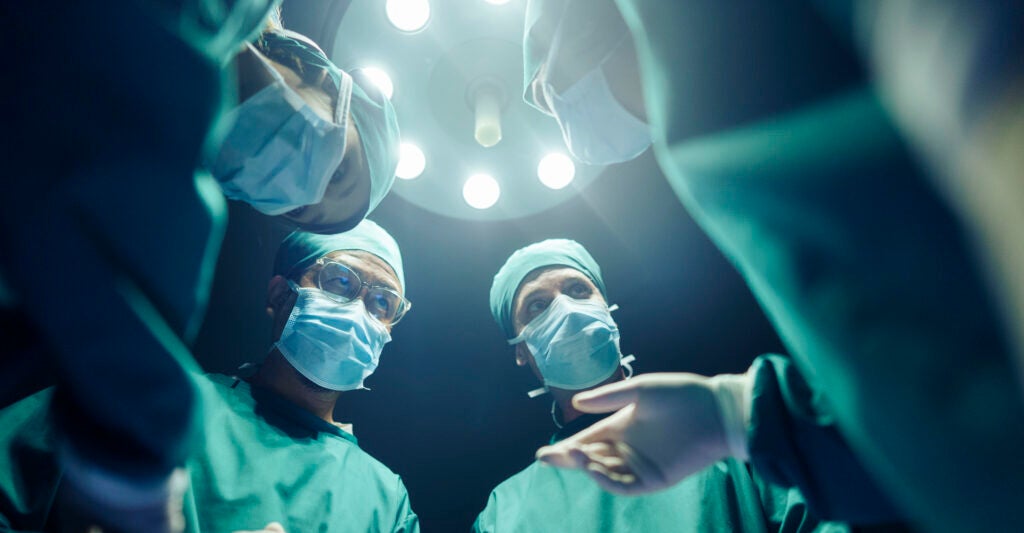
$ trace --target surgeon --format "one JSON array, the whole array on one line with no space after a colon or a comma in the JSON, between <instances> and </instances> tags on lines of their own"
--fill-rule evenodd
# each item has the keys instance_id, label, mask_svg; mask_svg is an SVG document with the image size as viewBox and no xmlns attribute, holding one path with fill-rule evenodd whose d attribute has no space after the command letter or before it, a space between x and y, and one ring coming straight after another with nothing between
<instances>
[{"instance_id":1,"label":"surgeon","mask_svg":"<svg viewBox=\"0 0 1024 533\"><path fill-rule=\"evenodd\" d=\"M183 514L186 532L225 532L241 530L328 531L418 531L418 522L400 478L359 448L351 427L335 419L336 402L343 392L360 390L377 367L392 330L408 311L401 255L391 235L367 219L349 232L329 236L295 231L280 245L267 294L267 312L271 320L273 346L255 373L244 379L221 375L192 375L203 403L201 440L187 462L188 487ZM44 414L53 394L49 389L1 411L3 458L0 463L0 529L35 530L69 526L66 515L51 506L56 492L68 490L61 467L53 455L53 434ZM118 507L123 504L114 493L102 497L88 496L90 505Z\"/></svg>"},{"instance_id":2,"label":"surgeon","mask_svg":"<svg viewBox=\"0 0 1024 533\"><path fill-rule=\"evenodd\" d=\"M187 375L197 370L188 349L201 323L226 214L222 192L315 231L337 232L353 227L388 192L397 160L397 126L389 102L358 74L347 82L312 44L282 30L263 31L278 2L259 0L201 0L184 2L108 2L53 10L33 3L0 6L0 38L8 48L22 50L9 64L5 100L12 103L4 122L5 192L0 197L0 332L10 341L0 361L0 406L57 383L51 408L66 485L94 498L119 493L121 508L93 506L80 510L102 522L129 519L147 523L144 531L169 531L165 508L182 497L181 474L174 475L197 440L199 399Z\"/></svg>"},{"instance_id":3,"label":"surgeon","mask_svg":"<svg viewBox=\"0 0 1024 533\"><path fill-rule=\"evenodd\" d=\"M814 412L833 422L886 492L920 527L937 531L1014 529L1014 517L1005 512L1024 496L1024 464L1015 446L1024 436L1024 413L1003 330L959 224L936 195L881 102L853 46L853 6L785 2L771 6L617 0L616 5L632 36L639 62L646 120L660 166L687 209L743 275L803 374L810 378ZM702 381L691 375L646 376L580 395L574 406L585 412L619 412L540 453L542 461L587 470L609 489L633 493L665 488L706 465L711 457L696 461L691 451L720 438L687 425ZM782 430L770 455L752 457L755 468L773 481L810 490L842 479L828 459L826 432ZM531 2L525 48L530 61L531 39L558 25L557 18L586 19L596 10L590 2ZM591 113L594 139L612 136L621 128L606 93L580 89L572 94L599 96L572 101ZM625 160L636 153L608 143L594 144L611 159ZM585 112L555 115L566 131ZM548 100L570 93L543 83ZM532 69L526 72L551 75L549 64ZM605 70L601 62L576 71Z\"/></svg>"},{"instance_id":4,"label":"surgeon","mask_svg":"<svg viewBox=\"0 0 1024 533\"><path fill-rule=\"evenodd\" d=\"M315 43L303 35L283 28L275 13L269 20L267 29L252 43L247 43L235 59L240 103L226 117L231 126L216 155L208 162L212 172L227 197L245 202L264 214L282 217L308 231L329 233L347 230L377 206L393 185L398 146L398 123L389 99L360 71L346 72L337 67Z\"/></svg>"},{"instance_id":5,"label":"surgeon","mask_svg":"<svg viewBox=\"0 0 1024 533\"><path fill-rule=\"evenodd\" d=\"M722 426L723 444L739 458L709 462L710 466L663 492L636 497L620 496L605 492L581 472L561 470L536 462L499 485L491 494L487 506L475 522L475 531L722 531L847 531L845 524L820 522L809 510L797 490L777 488L762 481L741 462L747 456L744 420L735 396L744 394L742 376L713 377L704 401L712 405L705 418L691 420L692 425ZM607 302L607 291L598 265L584 247L569 239L549 239L516 250L495 276L490 293L491 312L515 351L516 365L529 367L552 397L552 416L558 429L551 441L555 443L598 422L603 416L583 413L572 405L572 396L609 383L624 383L632 373L620 350L620 334Z\"/></svg>"}]
</instances>

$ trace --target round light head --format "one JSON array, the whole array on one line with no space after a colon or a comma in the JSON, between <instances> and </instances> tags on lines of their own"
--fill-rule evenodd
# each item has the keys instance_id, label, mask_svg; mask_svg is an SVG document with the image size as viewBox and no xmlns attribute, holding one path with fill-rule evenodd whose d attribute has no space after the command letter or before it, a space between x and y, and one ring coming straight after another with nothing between
<instances>
[{"instance_id":1,"label":"round light head","mask_svg":"<svg viewBox=\"0 0 1024 533\"><path fill-rule=\"evenodd\" d=\"M383 94L390 100L393 97L394 87L391 77L383 70L376 67L365 67L360 69L375 86L380 89Z\"/></svg>"},{"instance_id":2,"label":"round light head","mask_svg":"<svg viewBox=\"0 0 1024 533\"><path fill-rule=\"evenodd\" d=\"M428 0L387 0L385 8L388 19L397 29L407 32L414 32L424 28L430 17L430 5Z\"/></svg>"},{"instance_id":3,"label":"round light head","mask_svg":"<svg viewBox=\"0 0 1024 533\"><path fill-rule=\"evenodd\" d=\"M576 170L573 161L567 156L561 153L551 153L544 157L539 163L537 173L540 180L544 185L552 189L556 190L564 188L574 179Z\"/></svg>"},{"instance_id":4,"label":"round light head","mask_svg":"<svg viewBox=\"0 0 1024 533\"><path fill-rule=\"evenodd\" d=\"M463 196L468 205L477 209L487 209L491 207L496 203L500 196L500 187L498 183L492 176L485 174L476 174L467 179L463 187Z\"/></svg>"},{"instance_id":5,"label":"round light head","mask_svg":"<svg viewBox=\"0 0 1024 533\"><path fill-rule=\"evenodd\" d=\"M425 156L422 150L416 145L411 143L403 142L400 146L400 156L398 165L396 171L396 176L401 179L410 180L419 177L423 172L425 168Z\"/></svg>"}]
</instances>

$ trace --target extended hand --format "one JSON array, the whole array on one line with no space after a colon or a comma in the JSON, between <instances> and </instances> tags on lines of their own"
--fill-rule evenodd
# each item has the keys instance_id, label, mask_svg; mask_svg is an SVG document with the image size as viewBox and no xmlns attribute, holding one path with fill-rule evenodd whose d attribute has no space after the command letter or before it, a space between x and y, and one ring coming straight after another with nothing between
<instances>
[{"instance_id":1,"label":"extended hand","mask_svg":"<svg viewBox=\"0 0 1024 533\"><path fill-rule=\"evenodd\" d=\"M537 457L542 462L564 468L584 470L605 489L619 494L639 494L664 489L730 455L746 459L745 440L746 414L749 410L748 376L744 375L722 375L712 378L688 373L662 373L641 376L578 394L572 400L579 411L591 413L618 412L565 440L538 450Z\"/></svg>"}]
</instances>

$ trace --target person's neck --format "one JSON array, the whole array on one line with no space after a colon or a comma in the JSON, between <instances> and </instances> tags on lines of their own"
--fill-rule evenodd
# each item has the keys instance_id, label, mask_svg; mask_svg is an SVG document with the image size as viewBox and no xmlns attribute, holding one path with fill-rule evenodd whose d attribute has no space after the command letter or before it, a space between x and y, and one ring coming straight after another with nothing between
<instances>
[{"instance_id":1,"label":"person's neck","mask_svg":"<svg viewBox=\"0 0 1024 533\"><path fill-rule=\"evenodd\" d=\"M341 393L319 387L310 382L289 364L276 348L268 356L259 370L250 380L252 384L264 387L272 391L329 423L337 425L333 417L335 406Z\"/></svg>"},{"instance_id":2,"label":"person's neck","mask_svg":"<svg viewBox=\"0 0 1024 533\"><path fill-rule=\"evenodd\" d=\"M580 390L571 390L552 388L548 389L558 408L560 422L563 426L588 413L578 411L572 404L572 399L574 395L625 379L621 367L610 377L606 380L598 384L588 388Z\"/></svg>"}]
</instances>

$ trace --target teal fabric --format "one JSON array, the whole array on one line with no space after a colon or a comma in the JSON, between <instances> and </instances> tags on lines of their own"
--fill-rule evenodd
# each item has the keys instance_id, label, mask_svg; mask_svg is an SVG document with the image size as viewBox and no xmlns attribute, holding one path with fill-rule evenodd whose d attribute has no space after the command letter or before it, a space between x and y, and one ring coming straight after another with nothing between
<instances>
[{"instance_id":1,"label":"teal fabric","mask_svg":"<svg viewBox=\"0 0 1024 533\"><path fill-rule=\"evenodd\" d=\"M394 182L400 151L400 135L396 113L390 101L368 77L357 69L349 73L354 81L350 105L350 112L360 137L371 179L369 201L365 216L372 212L389 192ZM297 64L296 68L303 74L308 69L316 76L325 71L333 82L335 91L341 82L342 70L329 59L322 50L300 39L291 37L286 32L267 32L260 36L260 48L270 57L287 65Z\"/></svg>"},{"instance_id":2,"label":"teal fabric","mask_svg":"<svg viewBox=\"0 0 1024 533\"><path fill-rule=\"evenodd\" d=\"M52 388L36 394L0 411L0 505L0 531L42 531L46 525L56 497L56 493L62 473L54 455L54 432L47 416L47 411L53 395Z\"/></svg>"},{"instance_id":3,"label":"teal fabric","mask_svg":"<svg viewBox=\"0 0 1024 533\"><path fill-rule=\"evenodd\" d=\"M282 523L286 531L418 532L418 520L410 506L406 489L399 477L358 447L356 438L266 390L253 387L226 375L194 376L204 407L200 444L187 462L190 484L184 500L185 532L229 532L239 530L259 530L273 520ZM53 435L46 414L51 393L47 390L0 411L0 421L4 430L0 435L0 529L10 528L19 531L38 531L53 525L52 507L61 483L61 471L55 457Z\"/></svg>"},{"instance_id":4,"label":"teal fabric","mask_svg":"<svg viewBox=\"0 0 1024 533\"><path fill-rule=\"evenodd\" d=\"M509 340L516 336L513 324L513 305L520 283L533 271L539 268L550 266L564 266L574 268L585 274L595 285L607 301L608 296L598 264L582 245L569 239L548 239L516 250L507 260L494 277L490 291L490 307L492 315Z\"/></svg>"},{"instance_id":5,"label":"teal fabric","mask_svg":"<svg viewBox=\"0 0 1024 533\"><path fill-rule=\"evenodd\" d=\"M825 397L808 385L792 360L785 356L769 354L757 358L752 365L753 385L750 422L747 438L751 464L759 476L783 487L797 487L809 506L817 516L827 520L841 520L860 525L896 524L906 520L906 516L896 509L840 434Z\"/></svg>"},{"instance_id":6,"label":"teal fabric","mask_svg":"<svg viewBox=\"0 0 1024 533\"><path fill-rule=\"evenodd\" d=\"M344 233L328 235L297 231L288 235L279 247L275 260L273 274L288 277L299 274L311 266L320 258L334 251L353 250L365 251L375 255L391 266L399 280L403 294L405 290L404 270L400 251L397 243L389 233L371 220L364 219L358 226Z\"/></svg>"},{"instance_id":7,"label":"teal fabric","mask_svg":"<svg viewBox=\"0 0 1024 533\"><path fill-rule=\"evenodd\" d=\"M811 514L796 490L775 488L752 476L745 466L733 459L717 463L664 491L642 496L619 496L606 492L582 472L558 469L535 462L499 485L491 494L486 507L477 518L473 530L479 532L521 532L544 531L575 532L645 532L660 531L701 532L740 531L748 533L769 532L846 532L850 529L845 524L821 522ZM589 416L575 420L560 431L554 440L585 428L599 418Z\"/></svg>"},{"instance_id":8,"label":"teal fabric","mask_svg":"<svg viewBox=\"0 0 1024 533\"><path fill-rule=\"evenodd\" d=\"M268 391L228 377L214 375L199 384L206 407L203 450L188 461L192 485L186 496L185 511L188 532L222 532L240 530L258 530L271 521L279 521L286 531L347 531L356 532L377 531L410 532L419 531L418 520L410 506L407 492L400 478L360 448L353 436Z\"/></svg>"},{"instance_id":9,"label":"teal fabric","mask_svg":"<svg viewBox=\"0 0 1024 533\"><path fill-rule=\"evenodd\" d=\"M1020 528L1014 510L1024 496L1024 466L1019 449L1024 439L1024 405L999 320L962 228L930 186L872 89L864 81L845 87L821 78L829 73L827 62L819 68L802 56L817 54L843 62L843 46L830 47L825 39L791 46L823 25L794 24L796 14L811 7L791 1L737 8L721 3L702 5L702 9L651 0L617 0L636 40L656 156L670 183L690 213L742 274L805 377L826 399L840 431L891 499L928 531L1005 531ZM757 58L762 38L769 37L765 50L785 49L801 55L778 54L787 63L767 74L792 74L754 84L722 86L741 70L728 70L719 78L694 76L703 64L693 56L695 46L706 59L733 45L732 22L756 19L763 30L744 42L744 56ZM728 108L731 101L741 109L757 103L760 112L733 117L732 124L702 114ZM770 100L772 81L789 83L787 99Z\"/></svg>"}]
</instances>

